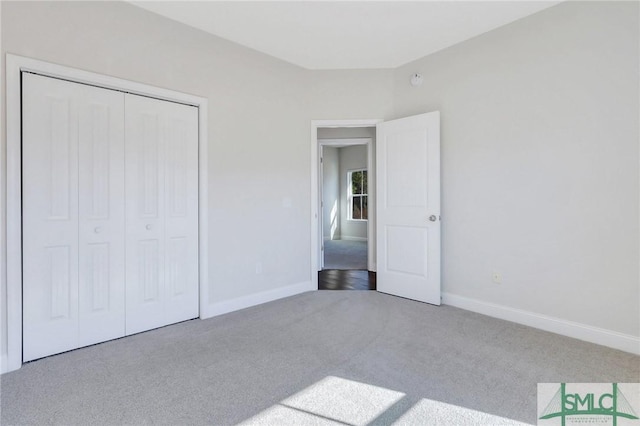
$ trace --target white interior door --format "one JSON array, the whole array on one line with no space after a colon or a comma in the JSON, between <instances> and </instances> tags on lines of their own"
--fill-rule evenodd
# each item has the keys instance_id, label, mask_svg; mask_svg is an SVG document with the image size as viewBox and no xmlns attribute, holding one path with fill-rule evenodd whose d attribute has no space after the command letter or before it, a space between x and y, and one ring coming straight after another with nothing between
<instances>
[{"instance_id":1,"label":"white interior door","mask_svg":"<svg viewBox=\"0 0 640 426\"><path fill-rule=\"evenodd\" d=\"M125 99L126 133L126 156L127 208L126 217L127 226L126 248L127 252L126 275L127 286L126 293L126 333L130 334L197 317L198 311L198 113L194 107L127 94Z\"/></svg>"},{"instance_id":2,"label":"white interior door","mask_svg":"<svg viewBox=\"0 0 640 426\"><path fill-rule=\"evenodd\" d=\"M123 178L124 116L122 93L31 74L23 73L23 126L22 159L23 182L23 360L27 361L124 335L124 210L122 203L124 188Z\"/></svg>"},{"instance_id":3,"label":"white interior door","mask_svg":"<svg viewBox=\"0 0 640 426\"><path fill-rule=\"evenodd\" d=\"M382 292L429 303L439 305L441 300L440 265L440 150L439 111L386 122L377 125L377 242L377 289Z\"/></svg>"}]
</instances>

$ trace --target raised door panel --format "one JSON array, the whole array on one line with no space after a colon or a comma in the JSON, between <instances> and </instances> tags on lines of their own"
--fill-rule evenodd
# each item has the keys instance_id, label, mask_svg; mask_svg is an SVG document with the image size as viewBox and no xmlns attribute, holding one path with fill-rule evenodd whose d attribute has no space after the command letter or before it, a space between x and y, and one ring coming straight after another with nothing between
<instances>
[{"instance_id":1,"label":"raised door panel","mask_svg":"<svg viewBox=\"0 0 640 426\"><path fill-rule=\"evenodd\" d=\"M80 243L79 258L79 342L82 346L124 336L125 330L125 275L124 271L125 255L124 239L125 231L124 182L124 93L87 86L83 86L79 100L79 239Z\"/></svg>"},{"instance_id":2,"label":"raised door panel","mask_svg":"<svg viewBox=\"0 0 640 426\"><path fill-rule=\"evenodd\" d=\"M427 144L425 142L428 138L426 130L413 130L405 132L389 134L385 142L386 174L385 199L387 208L396 208L403 211L420 211L414 208L425 208L428 203L428 192L425 184L428 180Z\"/></svg>"}]
</instances>

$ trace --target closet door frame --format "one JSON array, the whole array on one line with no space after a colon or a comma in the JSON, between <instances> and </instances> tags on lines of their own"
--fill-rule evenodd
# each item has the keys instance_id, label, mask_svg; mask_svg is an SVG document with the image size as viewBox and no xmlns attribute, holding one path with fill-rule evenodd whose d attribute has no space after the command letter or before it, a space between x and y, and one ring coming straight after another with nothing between
<instances>
[{"instance_id":1,"label":"closet door frame","mask_svg":"<svg viewBox=\"0 0 640 426\"><path fill-rule=\"evenodd\" d=\"M0 355L0 374L19 369L22 364L22 218L21 121L21 74L27 72L134 94L198 107L198 240L199 314L201 319L206 311L206 303L209 299L207 258L208 251L207 142L208 99L204 98L104 75L80 70L34 59L15 55L6 54L6 130L7 134L6 169L6 283L7 353ZM0 322L4 316L2 303L0 305Z\"/></svg>"}]
</instances>

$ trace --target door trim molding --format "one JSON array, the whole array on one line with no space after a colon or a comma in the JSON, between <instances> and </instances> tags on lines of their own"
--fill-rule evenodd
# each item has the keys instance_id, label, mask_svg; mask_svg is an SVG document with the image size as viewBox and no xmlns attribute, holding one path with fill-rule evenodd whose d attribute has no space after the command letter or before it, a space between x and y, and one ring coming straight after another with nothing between
<instances>
[{"instance_id":1,"label":"door trim molding","mask_svg":"<svg viewBox=\"0 0 640 426\"><path fill-rule=\"evenodd\" d=\"M16 370L22 366L22 272L21 163L21 72L31 72L41 75L100 87L194 106L198 108L199 186L198 190L199 198L199 316L203 316L209 299L208 282L208 195L207 185L208 181L207 143L208 139L208 99L201 97L99 74L80 70L30 58L6 54L6 129L7 133L6 172L6 236L7 342L6 353L0 353L0 373Z\"/></svg>"},{"instance_id":2,"label":"door trim molding","mask_svg":"<svg viewBox=\"0 0 640 426\"><path fill-rule=\"evenodd\" d=\"M383 122L383 119L353 119L349 120L329 119L327 120L311 120L311 127L310 149L311 153L311 185L310 189L311 193L311 245L310 249L311 253L311 257L310 261L311 267L311 290L318 290L318 275L321 253L319 249L323 236L320 234L322 227L318 225L320 216L319 211L320 202L319 185L319 165L320 145L318 140L317 133L319 128L347 128L376 127L377 124ZM371 252L369 252L369 262L371 262ZM371 161L372 154L370 155L368 161ZM375 219L370 221L375 223Z\"/></svg>"}]
</instances>

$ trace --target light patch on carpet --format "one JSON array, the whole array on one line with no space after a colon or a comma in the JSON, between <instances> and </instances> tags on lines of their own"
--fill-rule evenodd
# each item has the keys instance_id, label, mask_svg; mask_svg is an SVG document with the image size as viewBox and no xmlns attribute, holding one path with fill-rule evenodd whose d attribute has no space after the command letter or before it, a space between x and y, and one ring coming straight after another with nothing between
<instances>
[{"instance_id":1,"label":"light patch on carpet","mask_svg":"<svg viewBox=\"0 0 640 426\"><path fill-rule=\"evenodd\" d=\"M283 401L283 405L313 413L323 417L354 425L364 425L374 419L406 394L371 385L337 377L329 376L297 394Z\"/></svg>"},{"instance_id":2,"label":"light patch on carpet","mask_svg":"<svg viewBox=\"0 0 640 426\"><path fill-rule=\"evenodd\" d=\"M292 424L333 424L364 425L368 424L405 396L403 393L367 384L332 376L328 376L296 394L284 400L279 404L266 410L243 423L243 425Z\"/></svg>"},{"instance_id":3,"label":"light patch on carpet","mask_svg":"<svg viewBox=\"0 0 640 426\"><path fill-rule=\"evenodd\" d=\"M305 425L312 426L329 426L344 425L344 423L337 422L330 419L324 418L314 414L298 410L278 404L269 408L252 418L240 424L243 426L270 426L274 425L289 426Z\"/></svg>"},{"instance_id":4,"label":"light patch on carpet","mask_svg":"<svg viewBox=\"0 0 640 426\"><path fill-rule=\"evenodd\" d=\"M482 425L526 425L529 423L524 423L498 416L467 408L434 400L425 399L421 399L394 423L394 425Z\"/></svg>"},{"instance_id":5,"label":"light patch on carpet","mask_svg":"<svg viewBox=\"0 0 640 426\"><path fill-rule=\"evenodd\" d=\"M296 394L267 409L242 423L241 426L258 425L345 425L355 426L372 424L407 395L404 393L338 377L328 376ZM525 423L475 410L429 399L421 399L394 421L392 425L475 425L480 424L503 425L527 425Z\"/></svg>"}]
</instances>

